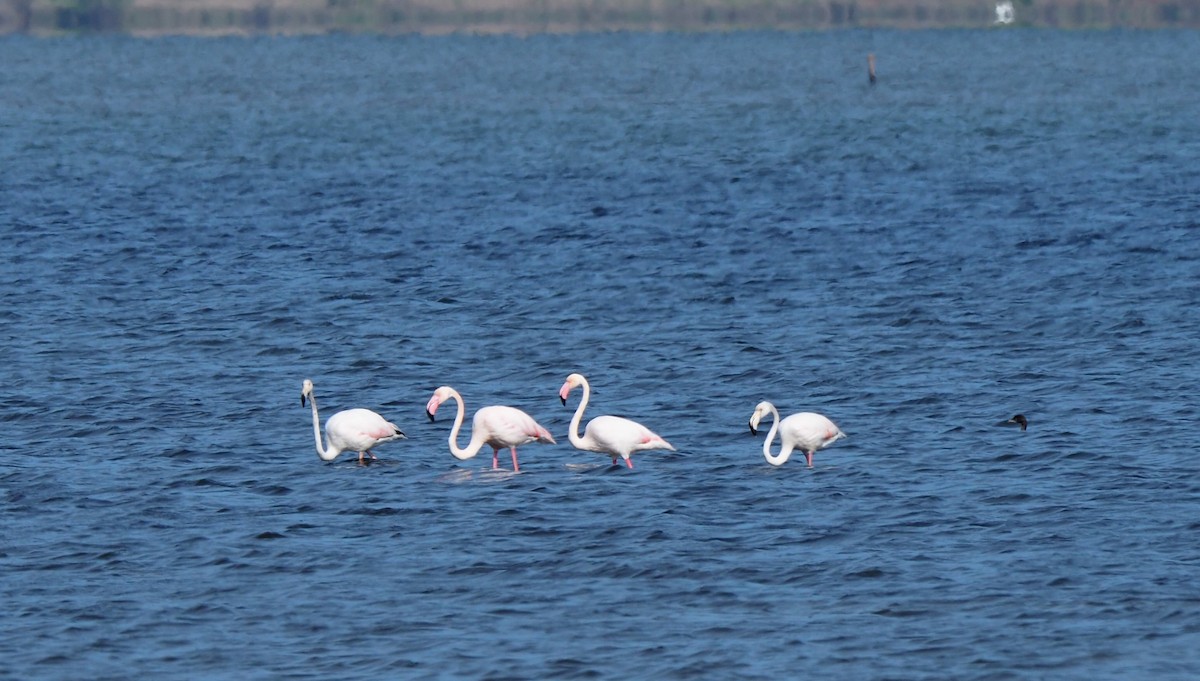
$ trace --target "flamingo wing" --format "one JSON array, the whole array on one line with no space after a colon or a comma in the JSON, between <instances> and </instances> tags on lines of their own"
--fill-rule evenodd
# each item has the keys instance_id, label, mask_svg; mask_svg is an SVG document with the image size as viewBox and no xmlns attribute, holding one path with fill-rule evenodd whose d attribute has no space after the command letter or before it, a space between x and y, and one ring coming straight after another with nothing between
<instances>
[{"instance_id":1,"label":"flamingo wing","mask_svg":"<svg viewBox=\"0 0 1200 681\"><path fill-rule=\"evenodd\" d=\"M667 449L674 450L674 448L662 438L641 424L626 418L605 415L596 417L590 421L585 430L585 440L589 440L597 447L593 450L626 457L634 451L649 449Z\"/></svg>"},{"instance_id":2,"label":"flamingo wing","mask_svg":"<svg viewBox=\"0 0 1200 681\"><path fill-rule=\"evenodd\" d=\"M354 451L363 451L371 448L380 442L404 438L403 434L395 424L389 422L376 412L367 409L357 408L339 412L330 417L326 424L326 432L328 437L344 449Z\"/></svg>"},{"instance_id":3,"label":"flamingo wing","mask_svg":"<svg viewBox=\"0 0 1200 681\"><path fill-rule=\"evenodd\" d=\"M796 447L806 452L810 452L825 448L837 440L846 436L833 422L823 415L809 412L804 412L788 416L780 427L784 430L785 440L790 439Z\"/></svg>"},{"instance_id":4,"label":"flamingo wing","mask_svg":"<svg viewBox=\"0 0 1200 681\"><path fill-rule=\"evenodd\" d=\"M487 442L490 446L509 448L535 441L556 443L550 433L525 412L515 408L504 406L488 406L477 411L474 418L474 428L486 432Z\"/></svg>"}]
</instances>

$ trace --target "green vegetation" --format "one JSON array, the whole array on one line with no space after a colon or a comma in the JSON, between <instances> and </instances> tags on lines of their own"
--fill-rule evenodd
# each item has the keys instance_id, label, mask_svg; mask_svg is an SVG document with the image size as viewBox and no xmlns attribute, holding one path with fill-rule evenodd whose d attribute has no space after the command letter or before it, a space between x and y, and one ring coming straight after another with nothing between
<instances>
[{"instance_id":1,"label":"green vegetation","mask_svg":"<svg viewBox=\"0 0 1200 681\"><path fill-rule=\"evenodd\" d=\"M519 33L621 30L728 30L748 28L780 29L981 27L995 25L995 0L0 0L0 32L54 33L59 32L202 33L314 33L338 31L397 33L443 33L448 32ZM1200 0L1015 0L1015 25L1075 28L1154 28L1173 27L1200 28Z\"/></svg>"}]
</instances>

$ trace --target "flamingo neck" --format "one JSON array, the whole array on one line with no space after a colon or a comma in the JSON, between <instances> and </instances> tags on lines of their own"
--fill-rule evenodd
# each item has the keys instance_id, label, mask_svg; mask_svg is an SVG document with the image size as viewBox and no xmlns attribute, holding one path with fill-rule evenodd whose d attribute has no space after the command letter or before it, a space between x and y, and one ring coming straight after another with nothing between
<instances>
[{"instance_id":1,"label":"flamingo neck","mask_svg":"<svg viewBox=\"0 0 1200 681\"><path fill-rule=\"evenodd\" d=\"M484 443L481 438L472 437L466 449L458 447L457 440L465 415L465 406L460 394L456 391L452 391L449 396L457 402L457 412L452 429L449 436L449 446L451 454L458 460L464 460L474 457L481 448Z\"/></svg>"},{"instance_id":2,"label":"flamingo neck","mask_svg":"<svg viewBox=\"0 0 1200 681\"><path fill-rule=\"evenodd\" d=\"M771 446L780 426L780 417L776 408L772 404L771 411L773 422L771 427L764 442L763 449L764 458L772 465L777 466L783 465L790 458L791 452L784 447L781 438L781 450L779 455L772 455L770 449Z\"/></svg>"},{"instance_id":3,"label":"flamingo neck","mask_svg":"<svg viewBox=\"0 0 1200 681\"><path fill-rule=\"evenodd\" d=\"M308 397L311 407L316 451L320 459L324 461L332 461L340 454L340 450L331 446L327 450L323 443L317 404L316 405L315 393L310 393Z\"/></svg>"},{"instance_id":4,"label":"flamingo neck","mask_svg":"<svg viewBox=\"0 0 1200 681\"><path fill-rule=\"evenodd\" d=\"M582 394L580 402L571 420L568 435L569 440L574 447L581 449L591 449L591 442L580 437L578 430L585 410L590 400L590 386L586 379L581 380Z\"/></svg>"}]
</instances>

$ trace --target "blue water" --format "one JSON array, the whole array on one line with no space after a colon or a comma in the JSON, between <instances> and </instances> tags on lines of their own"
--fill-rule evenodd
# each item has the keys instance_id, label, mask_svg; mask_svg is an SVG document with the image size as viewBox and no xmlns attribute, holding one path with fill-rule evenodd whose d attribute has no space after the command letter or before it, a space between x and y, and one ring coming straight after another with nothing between
<instances>
[{"instance_id":1,"label":"blue water","mask_svg":"<svg viewBox=\"0 0 1200 681\"><path fill-rule=\"evenodd\" d=\"M1200 342L1200 90L1194 86L1197 33L1015 31L489 37L0 40L0 423L0 676L7 679L762 678L923 679L1193 679L1200 676ZM490 471L490 451L461 463L447 453L453 403L428 423L424 402L443 383L462 391L469 411L491 403L522 407L555 434L560 444L521 447L521 474ZM569 446L558 386L575 370L592 379L592 414L635 417L679 449L635 454L633 471ZM313 378L324 416L354 406L378 410L408 433L363 467L351 453L328 465L315 456L310 412L298 401L302 379ZM830 416L850 437L804 461L770 467L746 422L760 399ZM1019 411L1030 417L1028 432L996 425ZM878 84L867 84L866 54L877 55Z\"/></svg>"}]
</instances>

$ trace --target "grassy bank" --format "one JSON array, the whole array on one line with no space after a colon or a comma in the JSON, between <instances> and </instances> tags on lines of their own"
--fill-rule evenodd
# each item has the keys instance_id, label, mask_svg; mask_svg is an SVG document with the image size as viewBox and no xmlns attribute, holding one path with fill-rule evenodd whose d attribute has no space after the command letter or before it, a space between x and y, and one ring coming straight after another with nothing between
<instances>
[{"instance_id":1,"label":"grassy bank","mask_svg":"<svg viewBox=\"0 0 1200 681\"><path fill-rule=\"evenodd\" d=\"M816 30L836 28L919 28L992 26L996 19L995 0L0 0L0 32L56 33L65 32L123 32L139 34L317 33L336 31L395 33L519 33L621 30L729 30L759 28L790 30ZM1200 28L1200 0L1014 0L1015 26L1079 28Z\"/></svg>"}]
</instances>

